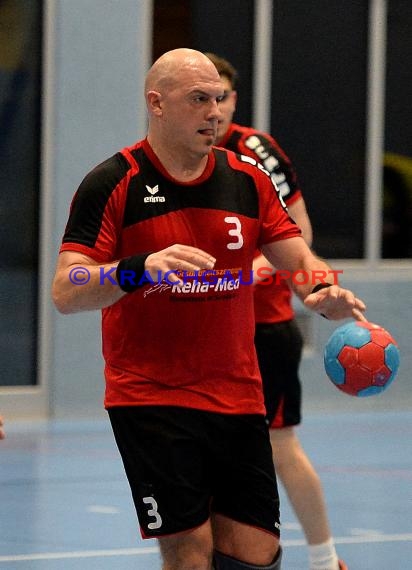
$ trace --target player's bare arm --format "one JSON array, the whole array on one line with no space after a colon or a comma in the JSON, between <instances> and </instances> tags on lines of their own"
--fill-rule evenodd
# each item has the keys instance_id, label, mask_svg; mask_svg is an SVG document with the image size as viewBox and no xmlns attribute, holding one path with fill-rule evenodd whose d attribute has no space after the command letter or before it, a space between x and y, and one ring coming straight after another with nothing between
<instances>
[{"instance_id":1,"label":"player's bare arm","mask_svg":"<svg viewBox=\"0 0 412 570\"><path fill-rule=\"evenodd\" d=\"M100 264L88 256L77 252L65 251L59 254L55 275L52 286L52 299L59 312L66 314L105 308L116 302L126 293L119 288L114 276L117 262L106 264ZM112 279L102 277L102 272L107 275L111 275Z\"/></svg>"},{"instance_id":2,"label":"player's bare arm","mask_svg":"<svg viewBox=\"0 0 412 570\"><path fill-rule=\"evenodd\" d=\"M126 292L119 287L116 272L119 261L115 261L107 264L100 264L88 256L75 252L67 251L60 253L52 288L52 298L57 309L64 314L74 313L83 311L103 309L117 302ZM142 268L142 272L147 271L153 280L161 280L166 272L175 270L190 271L213 268L216 261L214 257L199 249L188 245L175 244L163 250L148 255ZM136 275L137 282L140 279L141 275Z\"/></svg>"},{"instance_id":3,"label":"player's bare arm","mask_svg":"<svg viewBox=\"0 0 412 570\"><path fill-rule=\"evenodd\" d=\"M362 300L356 297L352 291L345 289L334 283L334 274L332 268L322 260L314 255L301 237L295 237L265 245L262 249L264 254L274 266L288 270L292 276L300 272L307 277L299 284L297 279L290 279L290 286L308 308L323 315L328 319L337 320L351 317L360 320L367 320L363 314L367 307ZM317 284L326 284L332 285L311 293ZM325 278L327 274L331 274L331 279Z\"/></svg>"},{"instance_id":4,"label":"player's bare arm","mask_svg":"<svg viewBox=\"0 0 412 570\"><path fill-rule=\"evenodd\" d=\"M311 223L307 211L304 199L301 197L288 207L289 214L299 227L301 229L303 238L310 248L313 237ZM275 272L275 268L262 254L254 259L253 264L253 269L254 283L261 281L271 274ZM265 271L257 271L262 269L265 268Z\"/></svg>"}]
</instances>

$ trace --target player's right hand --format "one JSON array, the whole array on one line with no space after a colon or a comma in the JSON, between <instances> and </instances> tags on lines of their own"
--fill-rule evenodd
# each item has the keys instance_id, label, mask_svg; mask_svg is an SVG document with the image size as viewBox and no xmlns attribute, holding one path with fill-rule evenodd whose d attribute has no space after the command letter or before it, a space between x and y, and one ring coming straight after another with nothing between
<instances>
[{"instance_id":1,"label":"player's right hand","mask_svg":"<svg viewBox=\"0 0 412 570\"><path fill-rule=\"evenodd\" d=\"M217 260L211 255L201 249L186 245L179 244L175 244L164 249L149 255L146 259L145 266L145 270L148 271L153 280L159 280L159 278L163 278L165 273L169 271L198 271L204 269L213 269Z\"/></svg>"}]
</instances>

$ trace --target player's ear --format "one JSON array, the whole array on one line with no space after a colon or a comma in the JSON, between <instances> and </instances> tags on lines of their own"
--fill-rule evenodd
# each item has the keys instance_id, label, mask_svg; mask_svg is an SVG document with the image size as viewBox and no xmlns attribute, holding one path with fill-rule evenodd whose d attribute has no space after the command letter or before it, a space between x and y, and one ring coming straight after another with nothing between
<instances>
[{"instance_id":1,"label":"player's ear","mask_svg":"<svg viewBox=\"0 0 412 570\"><path fill-rule=\"evenodd\" d=\"M238 95L236 90L233 90L232 93L234 105L238 104L237 103Z\"/></svg>"},{"instance_id":2,"label":"player's ear","mask_svg":"<svg viewBox=\"0 0 412 570\"><path fill-rule=\"evenodd\" d=\"M161 93L153 90L147 92L146 98L147 102L147 105L149 112L159 117L162 113L162 97Z\"/></svg>"}]
</instances>

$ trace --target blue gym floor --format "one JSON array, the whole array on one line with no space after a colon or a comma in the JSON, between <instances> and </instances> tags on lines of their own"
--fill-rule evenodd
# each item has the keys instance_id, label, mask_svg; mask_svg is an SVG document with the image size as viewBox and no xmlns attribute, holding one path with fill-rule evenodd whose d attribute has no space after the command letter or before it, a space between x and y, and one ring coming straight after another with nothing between
<instances>
[{"instance_id":1,"label":"blue gym floor","mask_svg":"<svg viewBox=\"0 0 412 570\"><path fill-rule=\"evenodd\" d=\"M0 443L0 569L39 570L160 570L160 561L156 542L141 540L128 486L108 422L99 420L94 422L59 422L7 423L7 439ZM340 557L346 561L350 570L407 570L412 568L412 412L330 414L325 417L307 416L298 433L322 479L328 503L330 519ZM301 530L283 494L281 494L284 557L283 570L307 569L305 544Z\"/></svg>"}]
</instances>

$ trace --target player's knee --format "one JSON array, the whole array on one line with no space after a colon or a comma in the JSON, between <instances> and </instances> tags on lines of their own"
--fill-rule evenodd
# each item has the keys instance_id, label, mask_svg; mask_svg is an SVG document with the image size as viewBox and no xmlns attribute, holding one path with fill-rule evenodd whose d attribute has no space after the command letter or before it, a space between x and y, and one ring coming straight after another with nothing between
<instances>
[{"instance_id":1,"label":"player's knee","mask_svg":"<svg viewBox=\"0 0 412 570\"><path fill-rule=\"evenodd\" d=\"M208 556L201 553L197 553L193 552L193 553L182 556L177 555L175 556L163 557L163 570L180 570L183 568L186 570L210 570L212 561L212 555Z\"/></svg>"},{"instance_id":2,"label":"player's knee","mask_svg":"<svg viewBox=\"0 0 412 570\"><path fill-rule=\"evenodd\" d=\"M214 570L281 570L281 562L282 552L280 546L275 558L272 563L266 566L261 565L257 566L249 563L246 563L216 551L214 557Z\"/></svg>"}]
</instances>

